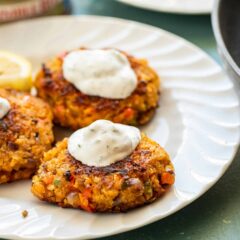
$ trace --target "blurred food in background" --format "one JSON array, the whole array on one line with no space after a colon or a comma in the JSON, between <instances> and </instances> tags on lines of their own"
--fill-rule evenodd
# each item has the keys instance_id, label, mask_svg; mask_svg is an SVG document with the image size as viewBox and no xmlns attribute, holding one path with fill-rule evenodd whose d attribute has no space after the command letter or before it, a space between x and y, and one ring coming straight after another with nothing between
<instances>
[{"instance_id":1,"label":"blurred food in background","mask_svg":"<svg viewBox=\"0 0 240 240\"><path fill-rule=\"evenodd\" d=\"M50 15L63 14L66 10L66 8L63 0L0 0L0 22L6 22L28 18L36 16L45 15Z\"/></svg>"}]
</instances>

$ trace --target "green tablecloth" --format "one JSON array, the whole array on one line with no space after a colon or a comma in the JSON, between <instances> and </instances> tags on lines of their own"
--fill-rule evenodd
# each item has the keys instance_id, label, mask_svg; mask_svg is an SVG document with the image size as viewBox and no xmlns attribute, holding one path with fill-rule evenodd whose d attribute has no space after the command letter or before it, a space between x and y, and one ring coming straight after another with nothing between
<instances>
[{"instance_id":1,"label":"green tablecloth","mask_svg":"<svg viewBox=\"0 0 240 240\"><path fill-rule=\"evenodd\" d=\"M232 165L218 183L205 194L193 203L180 211L164 219L139 229L124 233L114 236L102 238L108 240L112 239L117 240L154 240L158 239L165 240L230 240L240 240L240 154L238 154ZM191 16L167 14L149 11L128 6L113 0L72 0L72 14L85 14L111 16L134 20L156 26L174 33L192 42L201 48L214 58L217 62L221 63L220 59L217 53L216 46L211 26L210 16Z\"/></svg>"}]
</instances>

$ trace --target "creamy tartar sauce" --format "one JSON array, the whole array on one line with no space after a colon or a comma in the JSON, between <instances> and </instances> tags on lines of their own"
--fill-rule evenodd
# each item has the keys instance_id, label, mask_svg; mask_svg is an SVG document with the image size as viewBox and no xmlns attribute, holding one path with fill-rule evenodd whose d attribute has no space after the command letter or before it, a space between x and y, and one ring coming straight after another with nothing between
<instances>
[{"instance_id":1,"label":"creamy tartar sauce","mask_svg":"<svg viewBox=\"0 0 240 240\"><path fill-rule=\"evenodd\" d=\"M3 98L0 97L0 119L2 119L9 111L11 107L9 101L7 99Z\"/></svg>"},{"instance_id":2,"label":"creamy tartar sauce","mask_svg":"<svg viewBox=\"0 0 240 240\"><path fill-rule=\"evenodd\" d=\"M141 139L141 135L139 129L134 127L121 124L117 124L107 120L98 120L86 127L76 131L72 134L68 140L68 152L76 159L89 166L93 166L100 167L107 166L113 163L123 159L131 154L139 143Z\"/></svg>"},{"instance_id":3,"label":"creamy tartar sauce","mask_svg":"<svg viewBox=\"0 0 240 240\"><path fill-rule=\"evenodd\" d=\"M65 79L70 82L79 90L83 93L88 95L97 96L113 99L123 99L128 97L135 89L137 85L137 78L135 73L131 67L129 62L126 56L117 50L110 49L108 50L80 50L74 51L70 53L64 58L63 65L63 74Z\"/></svg>"}]
</instances>

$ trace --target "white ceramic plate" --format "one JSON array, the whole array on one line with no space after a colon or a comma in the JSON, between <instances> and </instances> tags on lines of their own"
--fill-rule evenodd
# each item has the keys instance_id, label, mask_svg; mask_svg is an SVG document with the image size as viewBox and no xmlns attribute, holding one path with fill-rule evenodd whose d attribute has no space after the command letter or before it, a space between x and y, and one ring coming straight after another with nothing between
<instances>
[{"instance_id":1,"label":"white ceramic plate","mask_svg":"<svg viewBox=\"0 0 240 240\"><path fill-rule=\"evenodd\" d=\"M150 9L150 10L166 12L174 13L193 14L210 14L213 6L214 0L118 0L118 1L138 7L145 9Z\"/></svg>"},{"instance_id":2,"label":"white ceramic plate","mask_svg":"<svg viewBox=\"0 0 240 240\"><path fill-rule=\"evenodd\" d=\"M122 232L142 226L165 217L177 211L190 203L209 189L223 174L233 159L239 143L240 121L240 107L231 82L224 74L219 66L215 63L202 51L184 40L160 29L137 23L119 19L100 17L84 17L61 17L45 18L7 25L0 27L0 48L22 54L29 58L34 64L35 68L39 68L41 62L65 49L73 49L80 46L99 47L117 47L137 56L147 58L152 66L158 71L162 81L162 93L160 101L160 106L153 121L143 129L149 136L159 142L170 154L176 169L176 182L173 188L162 198L150 205L122 214L90 214L79 210L65 209L42 202L31 195L30 190L31 181L22 181L0 186L0 237L15 239L79 239L94 238ZM21 213L24 208L28 210L29 216L23 220Z\"/></svg>"}]
</instances>

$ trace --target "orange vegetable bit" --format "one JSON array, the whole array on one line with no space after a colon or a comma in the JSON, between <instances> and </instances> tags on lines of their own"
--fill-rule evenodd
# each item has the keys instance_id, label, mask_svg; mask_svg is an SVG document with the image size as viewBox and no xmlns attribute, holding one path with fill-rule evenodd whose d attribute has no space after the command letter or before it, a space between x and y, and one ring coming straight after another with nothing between
<instances>
[{"instance_id":1,"label":"orange vegetable bit","mask_svg":"<svg viewBox=\"0 0 240 240\"><path fill-rule=\"evenodd\" d=\"M94 210L89 206L91 205L81 205L81 208L88 212L94 212Z\"/></svg>"},{"instance_id":2,"label":"orange vegetable bit","mask_svg":"<svg viewBox=\"0 0 240 240\"><path fill-rule=\"evenodd\" d=\"M124 117L128 119L130 119L134 116L135 112L132 108L129 107L125 109L124 112Z\"/></svg>"},{"instance_id":3,"label":"orange vegetable bit","mask_svg":"<svg viewBox=\"0 0 240 240\"><path fill-rule=\"evenodd\" d=\"M89 199L92 195L92 191L89 189L84 189L82 193L83 198L84 196L84 201L81 202L81 208L82 208L87 211L89 212L93 212L95 210L93 209L92 209L89 203Z\"/></svg>"},{"instance_id":4,"label":"orange vegetable bit","mask_svg":"<svg viewBox=\"0 0 240 240\"><path fill-rule=\"evenodd\" d=\"M174 175L170 173L166 172L164 172L161 176L161 180L162 184L166 184L171 185L174 183L175 179Z\"/></svg>"},{"instance_id":5,"label":"orange vegetable bit","mask_svg":"<svg viewBox=\"0 0 240 240\"><path fill-rule=\"evenodd\" d=\"M57 113L65 112L64 111L64 107L60 105L59 105L55 107L54 111Z\"/></svg>"},{"instance_id":6,"label":"orange vegetable bit","mask_svg":"<svg viewBox=\"0 0 240 240\"><path fill-rule=\"evenodd\" d=\"M92 191L89 189L84 189L83 194L84 197L88 199L89 198L92 196Z\"/></svg>"},{"instance_id":7,"label":"orange vegetable bit","mask_svg":"<svg viewBox=\"0 0 240 240\"><path fill-rule=\"evenodd\" d=\"M54 176L50 175L52 176L48 176L43 179L43 180L45 183L45 184L49 185L50 183L51 185L54 179Z\"/></svg>"}]
</instances>

